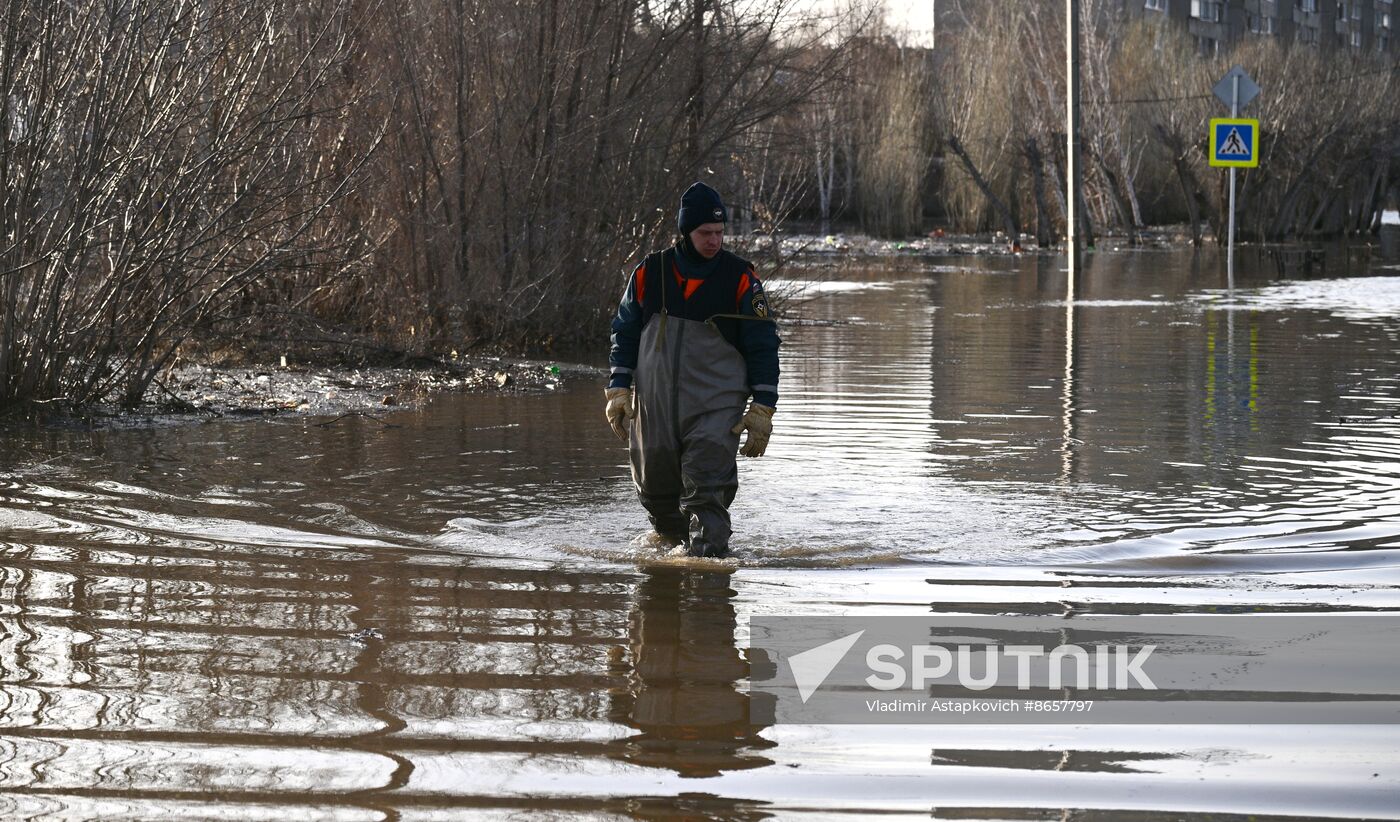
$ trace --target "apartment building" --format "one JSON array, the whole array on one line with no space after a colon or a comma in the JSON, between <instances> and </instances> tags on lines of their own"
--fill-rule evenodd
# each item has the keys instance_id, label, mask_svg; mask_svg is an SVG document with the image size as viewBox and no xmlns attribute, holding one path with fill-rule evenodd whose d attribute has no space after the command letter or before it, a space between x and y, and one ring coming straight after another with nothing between
<instances>
[{"instance_id":1,"label":"apartment building","mask_svg":"<svg viewBox=\"0 0 1400 822\"><path fill-rule=\"evenodd\" d=\"M1158 17L1186 28L1195 39L1199 51L1203 54L1214 54L1247 37L1277 37L1315 46L1327 52L1346 50L1400 56L1395 30L1396 0L1123 0L1124 12L1135 17Z\"/></svg>"}]
</instances>

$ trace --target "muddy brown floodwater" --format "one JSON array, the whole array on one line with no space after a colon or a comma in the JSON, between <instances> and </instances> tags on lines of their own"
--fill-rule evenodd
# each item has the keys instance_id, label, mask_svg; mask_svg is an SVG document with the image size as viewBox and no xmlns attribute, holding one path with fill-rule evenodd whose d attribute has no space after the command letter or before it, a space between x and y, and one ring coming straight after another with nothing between
<instances>
[{"instance_id":1,"label":"muddy brown floodwater","mask_svg":"<svg viewBox=\"0 0 1400 822\"><path fill-rule=\"evenodd\" d=\"M527 396L438 395L421 406L319 427L315 418L204 422L137 430L9 432L1 441L0 819L316 819L852 819L875 813L942 819L1208 820L1400 818L1400 739L1391 726L767 726L753 709L747 620L757 614L1204 613L1228 608L1307 613L1400 611L1400 270L1334 279L1274 281L1272 270L1245 271L1235 293L1222 291L1219 260L1177 251L1097 255L1072 305L1054 259L930 259L862 268L837 283L815 276L804 291L803 322L785 328L783 393L769 456L743 465L734 563L701 569L657 562L627 478L625 454L602 421L601 378Z\"/></svg>"}]
</instances>

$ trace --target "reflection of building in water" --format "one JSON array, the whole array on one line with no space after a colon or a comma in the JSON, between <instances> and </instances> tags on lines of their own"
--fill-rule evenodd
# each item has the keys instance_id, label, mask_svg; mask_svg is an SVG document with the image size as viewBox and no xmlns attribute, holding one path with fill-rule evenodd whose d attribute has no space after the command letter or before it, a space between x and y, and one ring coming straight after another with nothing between
<instances>
[{"instance_id":1,"label":"reflection of building in water","mask_svg":"<svg viewBox=\"0 0 1400 822\"><path fill-rule=\"evenodd\" d=\"M726 574L653 569L638 587L629 622L629 648L616 650L614 663L626 672L626 684L612 692L609 718L641 732L625 740L620 757L634 764L670 769L686 777L709 777L725 771L762 767L773 763L756 752L777 744L759 737L761 717L773 715L771 705L760 704L764 697L741 692L736 685L750 676L750 665L734 643L736 617L732 602L735 593Z\"/></svg>"}]
</instances>

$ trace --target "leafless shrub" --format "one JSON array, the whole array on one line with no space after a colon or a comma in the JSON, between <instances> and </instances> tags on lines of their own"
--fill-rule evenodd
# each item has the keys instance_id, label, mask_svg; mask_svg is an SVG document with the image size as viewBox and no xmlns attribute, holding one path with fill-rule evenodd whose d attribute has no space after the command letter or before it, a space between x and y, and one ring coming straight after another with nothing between
<instances>
[{"instance_id":1,"label":"leafless shrub","mask_svg":"<svg viewBox=\"0 0 1400 822\"><path fill-rule=\"evenodd\" d=\"M947 148L953 155L946 163L942 190L946 206L958 230L980 231L992 225L1013 234L1019 230L1010 205L1021 146L1017 136L1027 127L1023 120L1024 107L1013 104L1012 90L1021 87L1006 82L1014 77L1020 80L1022 54L1015 45L1028 26L1024 8L1018 3L1004 14L983 10L953 46L951 57L938 65L939 114Z\"/></svg>"},{"instance_id":2,"label":"leafless shrub","mask_svg":"<svg viewBox=\"0 0 1400 822\"><path fill-rule=\"evenodd\" d=\"M932 137L934 133L930 101L929 72L920 64L923 54L904 54L892 72L878 86L878 116L870 125L870 144L863 158L859 191L862 221L867 231L882 236L906 236L919 231L922 215L922 185L933 155Z\"/></svg>"},{"instance_id":3,"label":"leafless shrub","mask_svg":"<svg viewBox=\"0 0 1400 822\"><path fill-rule=\"evenodd\" d=\"M230 2L55 2L7 0L0 23L0 119L3 240L0 269L4 316L0 324L0 402L58 400L78 404L107 399L134 404L185 337L222 311L270 271L320 265L317 225L330 206L347 192L358 157L342 157L340 170L323 166L328 155L311 149L347 126L341 118L352 101L329 92L332 73L343 63L353 39L349 2L261 0Z\"/></svg>"}]
</instances>

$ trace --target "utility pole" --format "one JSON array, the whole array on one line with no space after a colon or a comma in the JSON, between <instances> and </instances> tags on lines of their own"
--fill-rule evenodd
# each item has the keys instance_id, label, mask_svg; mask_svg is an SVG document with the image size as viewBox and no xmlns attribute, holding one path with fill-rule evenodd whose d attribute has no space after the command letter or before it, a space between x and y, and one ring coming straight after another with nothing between
<instances>
[{"instance_id":1,"label":"utility pole","mask_svg":"<svg viewBox=\"0 0 1400 822\"><path fill-rule=\"evenodd\" d=\"M1079 40L1080 20L1079 0L1066 0L1067 102L1067 117L1066 176L1068 188L1066 202L1068 273L1068 298L1072 300L1080 261L1079 234L1079 208L1082 186L1082 168L1079 160L1080 92Z\"/></svg>"},{"instance_id":2,"label":"utility pole","mask_svg":"<svg viewBox=\"0 0 1400 822\"><path fill-rule=\"evenodd\" d=\"M1080 21L1079 0L1066 0L1067 104L1066 182L1068 188L1066 202L1068 271L1067 276L1065 326L1066 330L1065 371L1062 400L1063 414L1063 429L1061 482L1068 483L1073 479L1075 454L1074 403L1075 352L1074 331L1076 283L1080 267L1079 228L1078 221L1082 182L1082 171L1079 159L1080 93L1079 39Z\"/></svg>"}]
</instances>

